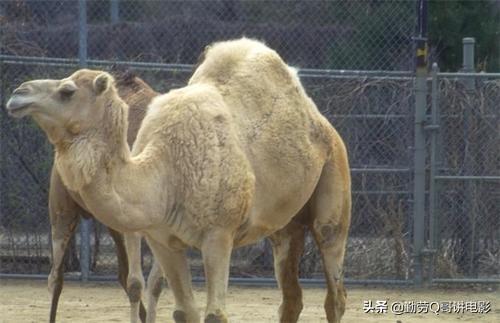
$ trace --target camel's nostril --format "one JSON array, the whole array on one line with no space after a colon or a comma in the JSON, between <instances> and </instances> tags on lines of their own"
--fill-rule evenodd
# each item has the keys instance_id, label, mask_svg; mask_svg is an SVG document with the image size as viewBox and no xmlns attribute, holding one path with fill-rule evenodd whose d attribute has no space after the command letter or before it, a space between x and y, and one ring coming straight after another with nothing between
<instances>
[{"instance_id":1,"label":"camel's nostril","mask_svg":"<svg viewBox=\"0 0 500 323\"><path fill-rule=\"evenodd\" d=\"M15 89L13 92L14 95L20 95L27 94L29 91L29 89L25 87L22 87Z\"/></svg>"}]
</instances>

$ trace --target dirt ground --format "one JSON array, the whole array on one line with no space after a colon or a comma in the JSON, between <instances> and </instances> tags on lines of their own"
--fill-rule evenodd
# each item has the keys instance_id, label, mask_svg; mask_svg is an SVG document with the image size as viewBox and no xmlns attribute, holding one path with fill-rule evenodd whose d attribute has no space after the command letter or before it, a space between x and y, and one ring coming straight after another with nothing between
<instances>
[{"instance_id":1,"label":"dirt ground","mask_svg":"<svg viewBox=\"0 0 500 323\"><path fill-rule=\"evenodd\" d=\"M403 323L414 322L488 322L495 323L500 322L500 292L492 290L454 290L448 289L416 290L408 288L391 289L366 287L348 287L348 301L343 323L376 322L399 322ZM128 299L117 283L91 283L67 282L61 296L58 314L58 322L128 322L129 316ZM0 323L40 322L47 322L50 302L45 281L0 280ZM231 322L278 322L277 311L280 300L280 294L277 288L230 287L227 302L227 310L230 316ZM409 314L397 315L390 313L391 303L405 301L443 302L448 301L489 301L492 309L488 314L451 314L447 313ZM326 322L323 306L325 291L319 288L304 288L304 308L299 322ZM158 314L158 322L172 322L171 315L173 307L173 298L169 290L165 290L160 299ZM372 300L374 306L377 301L388 301L389 307L388 314L364 313L364 301ZM202 286L196 286L195 296L201 310L206 298Z\"/></svg>"}]
</instances>

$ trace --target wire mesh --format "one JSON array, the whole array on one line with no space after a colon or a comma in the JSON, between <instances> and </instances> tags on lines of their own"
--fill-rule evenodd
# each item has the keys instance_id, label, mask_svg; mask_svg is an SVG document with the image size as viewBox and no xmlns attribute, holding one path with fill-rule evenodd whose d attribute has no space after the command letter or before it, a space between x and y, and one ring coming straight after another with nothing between
<instances>
[{"instance_id":1,"label":"wire mesh","mask_svg":"<svg viewBox=\"0 0 500 323\"><path fill-rule=\"evenodd\" d=\"M473 87L469 86L471 81L444 78L440 82L441 127L439 176L454 176L439 181L438 191L439 237L440 246L436 266L436 276L440 278L491 277L500 278L500 248L499 244L500 234L499 210L500 185L499 148L500 136L498 131L499 119L498 103L500 99L500 80L485 80L481 78L472 81Z\"/></svg>"},{"instance_id":2,"label":"wire mesh","mask_svg":"<svg viewBox=\"0 0 500 323\"><path fill-rule=\"evenodd\" d=\"M413 176L414 86L412 77L367 70L410 71L414 70L412 38L416 23L416 5L415 1L139 1L93 1L87 1L88 45L86 49L88 59L145 63L136 73L160 93L185 85L191 73L185 68L162 70L148 63L194 64L205 46L214 41L245 36L263 40L293 66L318 69L303 75L302 82L320 110L337 129L347 144L352 171L353 206L351 231L347 249L345 275L352 279L412 279L412 272ZM50 229L47 206L48 183L53 153L42 132L30 120L12 121L2 107L0 114L0 273L47 274L50 267ZM22 57L77 58L79 49L78 1L45 1L9 0L0 2L0 52L10 57L8 63L0 60L1 98L3 103L16 85L31 79L65 77L78 67L72 63L25 62ZM440 247L436 265L437 277L497 277L499 265L498 181L483 180L476 182L455 180L439 182ZM442 78L440 85L440 105L442 110L440 175L473 176L499 176L498 129L498 103L500 99L498 82L477 80L472 91L464 82ZM255 245L233 251L231 277L272 277L273 260L269 241L263 240ZM93 223L91 244L91 270L93 275L108 275L117 273L117 262L112 239L102 225ZM321 261L312 237L308 236L300 268L301 278L322 277ZM79 271L79 235L70 244L66 267L68 271ZM189 252L194 277L203 275L200 254L193 250ZM324 69L358 70L355 76L340 75ZM153 258L144 246L143 264L147 272ZM112 70L112 63L101 63L98 68Z\"/></svg>"},{"instance_id":3,"label":"wire mesh","mask_svg":"<svg viewBox=\"0 0 500 323\"><path fill-rule=\"evenodd\" d=\"M216 41L244 36L261 39L281 54L288 63L302 67L379 70L412 70L412 38L416 21L416 1L334 1L179 1L87 1L88 45L87 52L89 58L194 64L205 46ZM73 58L78 55L78 1L2 1L4 14L2 54L13 55L57 57Z\"/></svg>"}]
</instances>

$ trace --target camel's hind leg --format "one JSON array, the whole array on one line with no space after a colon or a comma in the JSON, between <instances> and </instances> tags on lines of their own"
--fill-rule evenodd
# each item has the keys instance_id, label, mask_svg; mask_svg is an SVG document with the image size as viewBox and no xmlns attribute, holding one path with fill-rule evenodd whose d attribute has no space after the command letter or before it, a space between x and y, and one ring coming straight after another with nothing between
<instances>
[{"instance_id":1,"label":"camel's hind leg","mask_svg":"<svg viewBox=\"0 0 500 323\"><path fill-rule=\"evenodd\" d=\"M279 309L280 322L287 323L297 322L301 311L303 307L302 298L302 292L298 278L298 270L300 258L303 252L304 247L305 229L304 225L294 218L287 226L270 236L273 248L275 275L282 293L282 303Z\"/></svg>"},{"instance_id":2,"label":"camel's hind leg","mask_svg":"<svg viewBox=\"0 0 500 323\"><path fill-rule=\"evenodd\" d=\"M334 159L326 163L315 191L308 204L311 217L310 227L321 254L328 289L325 306L328 322L338 323L345 311L346 293L343 284L343 275L342 271L347 238L350 222L351 204L350 177L348 164L345 150L341 150L337 154L333 153Z\"/></svg>"},{"instance_id":3,"label":"camel's hind leg","mask_svg":"<svg viewBox=\"0 0 500 323\"><path fill-rule=\"evenodd\" d=\"M147 323L153 323L156 321L157 307L158 300L163 288L163 273L161 269L160 264L155 260L152 267L148 277L146 295L147 293Z\"/></svg>"}]
</instances>

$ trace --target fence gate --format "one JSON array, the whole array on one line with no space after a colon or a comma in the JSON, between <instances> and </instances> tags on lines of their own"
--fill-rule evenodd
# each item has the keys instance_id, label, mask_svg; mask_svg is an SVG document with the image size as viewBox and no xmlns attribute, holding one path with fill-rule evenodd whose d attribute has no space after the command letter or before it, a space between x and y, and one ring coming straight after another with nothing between
<instances>
[{"instance_id":1,"label":"fence gate","mask_svg":"<svg viewBox=\"0 0 500 323\"><path fill-rule=\"evenodd\" d=\"M500 182L499 151L500 133L499 128L500 74L484 73L467 73L467 55L464 55L464 73L439 73L437 65L433 65L431 92L431 113L429 122L426 128L430 132L429 179L429 243L433 256L429 268L430 281L434 283L467 282L476 283L500 283L500 202Z\"/></svg>"}]
</instances>

